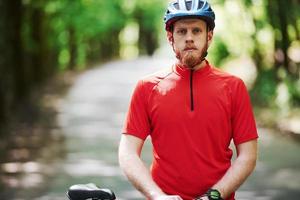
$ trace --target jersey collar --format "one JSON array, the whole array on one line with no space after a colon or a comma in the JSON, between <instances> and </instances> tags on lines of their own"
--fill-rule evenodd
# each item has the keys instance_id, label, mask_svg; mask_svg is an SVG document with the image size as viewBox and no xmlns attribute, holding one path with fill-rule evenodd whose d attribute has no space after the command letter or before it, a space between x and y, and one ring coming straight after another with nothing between
<instances>
[{"instance_id":1,"label":"jersey collar","mask_svg":"<svg viewBox=\"0 0 300 200\"><path fill-rule=\"evenodd\" d=\"M181 76L189 75L191 71L191 69L189 69L177 63L178 64L174 64L173 69L173 71L177 74ZM196 74L199 75L204 75L210 72L211 71L211 67L208 61L206 59L205 61L206 65L203 67L193 72Z\"/></svg>"}]
</instances>

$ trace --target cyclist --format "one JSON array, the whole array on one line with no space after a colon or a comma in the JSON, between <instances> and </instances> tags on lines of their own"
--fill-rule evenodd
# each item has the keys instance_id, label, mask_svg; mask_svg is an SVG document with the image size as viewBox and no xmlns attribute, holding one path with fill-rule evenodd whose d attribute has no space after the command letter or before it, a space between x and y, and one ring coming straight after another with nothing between
<instances>
[{"instance_id":1,"label":"cyclist","mask_svg":"<svg viewBox=\"0 0 300 200\"><path fill-rule=\"evenodd\" d=\"M234 76L224 72L212 66L205 58L213 37L215 14L208 2L201 0L178 0L169 4L164 18L167 37L178 61L170 69L153 74L143 78L139 81L133 93L119 147L119 161L122 169L130 181L146 198L155 200L196 199L234 199L234 193L252 172L255 167L257 155L257 140L258 136L249 96L242 80ZM153 161L150 172L144 164L140 157L141 150L147 135L151 137L153 148ZM231 165L232 151L229 146L232 139L237 150L237 156Z\"/></svg>"}]
</instances>

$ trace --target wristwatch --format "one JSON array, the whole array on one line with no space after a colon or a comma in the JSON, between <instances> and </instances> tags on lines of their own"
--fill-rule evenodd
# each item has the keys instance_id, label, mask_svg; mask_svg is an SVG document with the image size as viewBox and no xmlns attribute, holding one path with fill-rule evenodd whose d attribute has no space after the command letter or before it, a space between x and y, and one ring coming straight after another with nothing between
<instances>
[{"instance_id":1,"label":"wristwatch","mask_svg":"<svg viewBox=\"0 0 300 200\"><path fill-rule=\"evenodd\" d=\"M206 193L206 194L209 199L210 200L223 200L219 191L215 189L209 189Z\"/></svg>"}]
</instances>

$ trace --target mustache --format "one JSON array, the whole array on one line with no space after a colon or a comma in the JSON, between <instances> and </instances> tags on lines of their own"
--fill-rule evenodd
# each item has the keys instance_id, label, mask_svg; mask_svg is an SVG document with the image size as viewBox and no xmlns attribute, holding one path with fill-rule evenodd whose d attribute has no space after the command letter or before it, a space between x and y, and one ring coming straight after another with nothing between
<instances>
[{"instance_id":1,"label":"mustache","mask_svg":"<svg viewBox=\"0 0 300 200\"><path fill-rule=\"evenodd\" d=\"M189 45L185 47L184 50L198 50L195 46L191 45Z\"/></svg>"}]
</instances>

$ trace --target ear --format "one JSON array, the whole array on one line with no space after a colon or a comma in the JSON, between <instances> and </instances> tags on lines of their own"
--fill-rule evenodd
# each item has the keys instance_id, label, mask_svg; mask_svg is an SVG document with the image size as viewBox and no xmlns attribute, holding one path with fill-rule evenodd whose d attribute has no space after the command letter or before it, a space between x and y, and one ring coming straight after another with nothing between
<instances>
[{"instance_id":1,"label":"ear","mask_svg":"<svg viewBox=\"0 0 300 200\"><path fill-rule=\"evenodd\" d=\"M207 38L208 42L208 47L211 43L213 38L213 30L211 30L209 31L208 32Z\"/></svg>"},{"instance_id":2,"label":"ear","mask_svg":"<svg viewBox=\"0 0 300 200\"><path fill-rule=\"evenodd\" d=\"M167 31L167 38L170 44L173 45L174 41L173 34L171 31Z\"/></svg>"}]
</instances>

